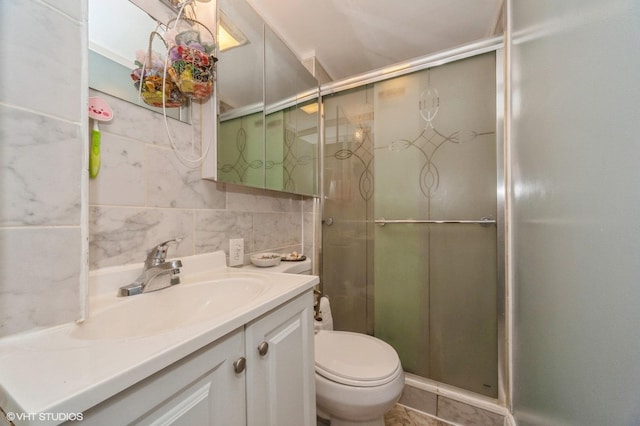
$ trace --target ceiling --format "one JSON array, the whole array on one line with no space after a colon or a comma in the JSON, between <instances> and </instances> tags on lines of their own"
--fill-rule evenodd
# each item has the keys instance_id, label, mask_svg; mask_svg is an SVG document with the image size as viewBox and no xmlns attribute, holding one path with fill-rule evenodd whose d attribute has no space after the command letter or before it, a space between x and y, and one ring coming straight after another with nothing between
<instances>
[{"instance_id":1,"label":"ceiling","mask_svg":"<svg viewBox=\"0 0 640 426\"><path fill-rule=\"evenodd\" d=\"M502 32L501 18L502 0L247 0L279 36L284 40L300 59L315 57L333 80L338 80L492 36Z\"/></svg>"}]
</instances>

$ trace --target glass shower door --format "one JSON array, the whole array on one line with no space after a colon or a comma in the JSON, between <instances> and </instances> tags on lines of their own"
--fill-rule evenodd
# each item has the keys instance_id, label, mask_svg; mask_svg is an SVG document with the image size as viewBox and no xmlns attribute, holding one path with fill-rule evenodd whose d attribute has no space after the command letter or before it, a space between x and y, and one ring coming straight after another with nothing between
<instances>
[{"instance_id":1,"label":"glass shower door","mask_svg":"<svg viewBox=\"0 0 640 426\"><path fill-rule=\"evenodd\" d=\"M325 198L323 212L322 280L324 293L330 297L335 329L373 334L373 225L370 219L373 214L373 84L355 89L323 97L325 123L324 152L324 170L323 174Z\"/></svg>"},{"instance_id":2,"label":"glass shower door","mask_svg":"<svg viewBox=\"0 0 640 426\"><path fill-rule=\"evenodd\" d=\"M323 97L325 130L324 151L324 189L322 267L323 290L330 297L335 329L371 333L390 343L399 353L404 371L493 397L498 395L497 288L497 243L496 82L495 53L488 53L444 65ZM432 223L441 220L459 222Z\"/></svg>"},{"instance_id":3,"label":"glass shower door","mask_svg":"<svg viewBox=\"0 0 640 426\"><path fill-rule=\"evenodd\" d=\"M495 55L490 53L378 83L375 87L375 148L374 152L375 186L374 198L375 236L374 272L375 278L375 335L392 344L400 354L405 371L497 398L497 246L495 221L497 212L496 188L497 184L495 120Z\"/></svg>"}]
</instances>

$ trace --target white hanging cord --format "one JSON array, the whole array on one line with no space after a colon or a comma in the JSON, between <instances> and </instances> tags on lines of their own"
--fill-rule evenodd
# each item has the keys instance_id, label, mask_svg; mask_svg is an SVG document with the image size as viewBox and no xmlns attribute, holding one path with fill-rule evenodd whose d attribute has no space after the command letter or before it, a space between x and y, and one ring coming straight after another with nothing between
<instances>
[{"instance_id":1,"label":"white hanging cord","mask_svg":"<svg viewBox=\"0 0 640 426\"><path fill-rule=\"evenodd\" d=\"M168 122L166 110L166 80L169 56L169 48L167 44L167 52L165 56L162 90L163 90L162 105L165 127L171 146L173 151L180 160L186 163L192 163L195 166L199 165L207 156L212 144L210 138L201 156L195 159L186 157L179 151L171 134ZM177 27L185 7L193 2L193 0L188 0L183 3L175 20L173 27L167 25L167 31ZM192 129L191 138L192 152L194 152L194 137ZM203 121L201 117L200 124L202 127ZM191 164L186 165L191 166Z\"/></svg>"},{"instance_id":2,"label":"white hanging cord","mask_svg":"<svg viewBox=\"0 0 640 426\"><path fill-rule=\"evenodd\" d=\"M155 34L159 35L158 30L163 27L163 23L158 23L158 24L152 33L150 37L148 49L146 53L143 57L141 72L140 79L140 83L138 88L139 94L139 100L142 100L142 90L144 79L145 72L147 61L148 61L151 67L152 63L152 52L151 45L153 38Z\"/></svg>"}]
</instances>

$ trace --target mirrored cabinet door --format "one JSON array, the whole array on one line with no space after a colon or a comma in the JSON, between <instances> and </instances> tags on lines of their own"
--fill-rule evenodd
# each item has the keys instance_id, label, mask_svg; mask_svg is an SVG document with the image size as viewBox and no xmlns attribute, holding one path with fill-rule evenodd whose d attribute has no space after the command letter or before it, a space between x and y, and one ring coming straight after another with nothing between
<instances>
[{"instance_id":1,"label":"mirrored cabinet door","mask_svg":"<svg viewBox=\"0 0 640 426\"><path fill-rule=\"evenodd\" d=\"M219 60L217 64L217 86L219 105L217 148L217 177L219 181L264 188L265 165L264 156L264 22L247 2L236 0L218 0L218 28Z\"/></svg>"},{"instance_id":2,"label":"mirrored cabinet door","mask_svg":"<svg viewBox=\"0 0 640 426\"><path fill-rule=\"evenodd\" d=\"M220 0L218 4L218 35L220 47L217 75L217 85L219 105L217 148L217 180L261 188L307 195L318 195L317 173L319 128L318 99L319 86L316 80L287 46L262 20L246 1L238 0ZM226 47L224 39L229 36L232 46Z\"/></svg>"},{"instance_id":3,"label":"mirrored cabinet door","mask_svg":"<svg viewBox=\"0 0 640 426\"><path fill-rule=\"evenodd\" d=\"M317 195L317 169L319 132L318 131L318 84L316 80L280 38L270 28L265 27L265 109L267 128L265 134L267 151L266 188L276 190L308 195Z\"/></svg>"},{"instance_id":4,"label":"mirrored cabinet door","mask_svg":"<svg viewBox=\"0 0 640 426\"><path fill-rule=\"evenodd\" d=\"M284 190L306 195L319 195L319 176L318 172L319 166L319 143L320 139L319 124L320 118L318 96L305 100L299 100L292 119L295 124L295 137L287 144L284 156L285 172Z\"/></svg>"}]
</instances>

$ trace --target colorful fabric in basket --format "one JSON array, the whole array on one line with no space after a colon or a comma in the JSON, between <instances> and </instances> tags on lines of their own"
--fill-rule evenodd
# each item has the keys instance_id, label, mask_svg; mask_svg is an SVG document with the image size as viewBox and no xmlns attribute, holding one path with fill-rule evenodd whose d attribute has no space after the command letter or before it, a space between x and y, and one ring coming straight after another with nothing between
<instances>
[{"instance_id":1,"label":"colorful fabric in basket","mask_svg":"<svg viewBox=\"0 0 640 426\"><path fill-rule=\"evenodd\" d=\"M172 79L183 94L188 97L198 99L203 99L209 96L213 90L213 66L215 58L200 50L194 47L182 45L172 47L169 53L169 57L171 61L171 67L168 72Z\"/></svg>"}]
</instances>

